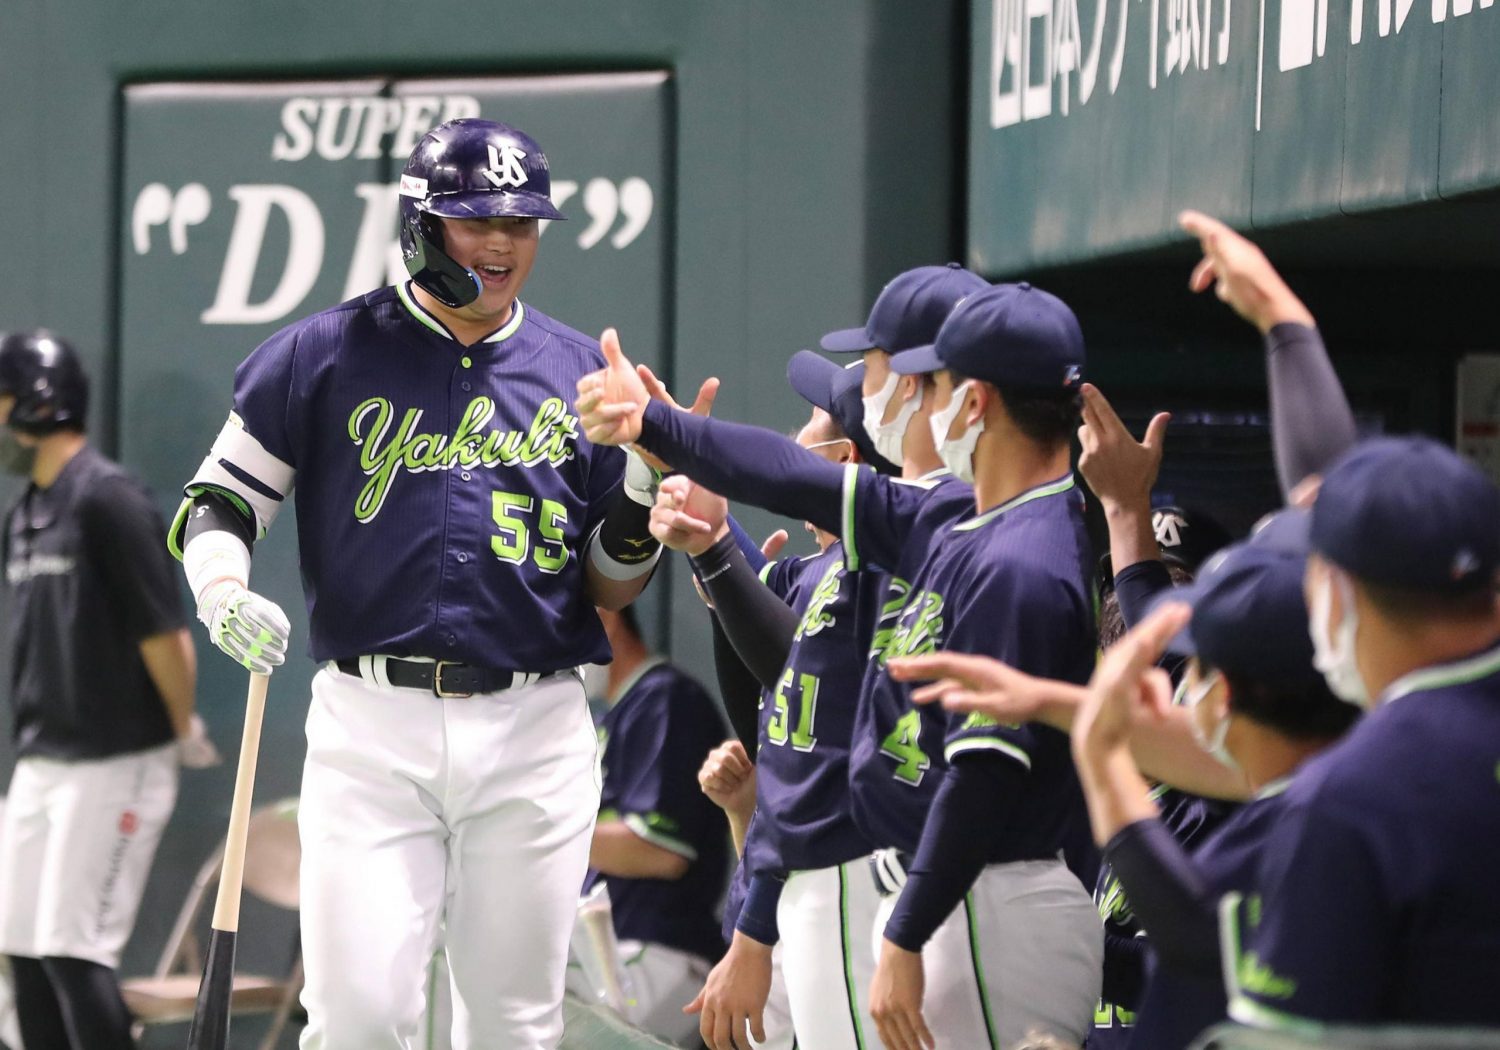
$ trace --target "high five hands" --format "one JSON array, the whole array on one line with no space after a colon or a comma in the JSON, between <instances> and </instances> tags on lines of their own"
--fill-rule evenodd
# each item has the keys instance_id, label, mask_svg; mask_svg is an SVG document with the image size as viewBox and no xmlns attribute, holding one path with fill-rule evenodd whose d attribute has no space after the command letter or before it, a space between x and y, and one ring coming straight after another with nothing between
<instances>
[{"instance_id":1,"label":"high five hands","mask_svg":"<svg viewBox=\"0 0 1500 1050\"><path fill-rule=\"evenodd\" d=\"M582 377L576 384L578 395L574 405L588 441L604 445L626 445L635 442L640 436L645 407L649 400L659 400L674 409L681 409L662 383L646 365L633 365L623 354L616 329L608 328L601 336L600 345L606 361L605 368ZM709 378L702 384L691 408L694 414L709 415L720 385L718 378ZM656 470L663 472L671 468L639 447L635 450Z\"/></svg>"}]
</instances>

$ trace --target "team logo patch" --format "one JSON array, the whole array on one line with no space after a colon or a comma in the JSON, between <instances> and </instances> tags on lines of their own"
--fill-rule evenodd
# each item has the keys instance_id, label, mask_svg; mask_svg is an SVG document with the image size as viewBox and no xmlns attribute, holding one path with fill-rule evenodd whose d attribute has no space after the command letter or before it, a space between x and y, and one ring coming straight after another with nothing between
<instances>
[{"instance_id":1,"label":"team logo patch","mask_svg":"<svg viewBox=\"0 0 1500 1050\"><path fill-rule=\"evenodd\" d=\"M403 174L400 178L399 193L402 196L412 197L421 200L425 199L428 195L428 184L425 178Z\"/></svg>"},{"instance_id":2,"label":"team logo patch","mask_svg":"<svg viewBox=\"0 0 1500 1050\"><path fill-rule=\"evenodd\" d=\"M137 814L131 810L122 811L119 821L118 826L119 833L124 836L131 836L138 830L139 824L139 819Z\"/></svg>"},{"instance_id":3,"label":"team logo patch","mask_svg":"<svg viewBox=\"0 0 1500 1050\"><path fill-rule=\"evenodd\" d=\"M520 187L528 181L528 176L521 162L526 158L527 154L511 144L499 148L489 143L488 148L490 167L480 173L497 188Z\"/></svg>"}]
</instances>

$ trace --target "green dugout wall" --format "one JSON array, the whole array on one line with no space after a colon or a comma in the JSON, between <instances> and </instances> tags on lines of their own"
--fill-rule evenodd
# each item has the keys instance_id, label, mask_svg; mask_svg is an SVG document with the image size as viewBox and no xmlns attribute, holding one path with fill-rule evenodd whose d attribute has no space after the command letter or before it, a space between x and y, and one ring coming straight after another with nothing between
<instances>
[{"instance_id":1,"label":"green dugout wall","mask_svg":"<svg viewBox=\"0 0 1500 1050\"><path fill-rule=\"evenodd\" d=\"M391 0L132 0L12 0L0 7L0 184L9 190L5 250L0 252L0 324L55 326L84 349L96 376L95 438L152 482L165 515L228 411L233 365L278 325L384 280L390 269L392 184L405 143L441 117L474 111L519 122L548 147L569 222L547 229L527 300L587 332L618 323L628 351L664 370L680 393L712 373L725 380L718 413L790 429L806 415L783 381L786 358L827 329L857 323L885 278L907 266L959 257L994 278L1026 276L1073 302L1091 342L1093 375L1133 414L1164 404L1183 412L1167 458L1180 477L1244 483L1247 505L1267 499L1261 358L1245 328L1184 289L1192 255L1171 228L1177 208L1196 205L1256 230L1317 311L1359 408L1373 424L1451 433L1455 357L1491 348L1500 168L1500 4L1479 0L597 0L396 3ZM187 776L126 968L140 971L163 942L169 909L224 826L231 775L225 769ZM268 719L260 798L296 793L309 668L305 661L277 675ZM710 680L707 629L680 570L659 580L650 607L659 643ZM203 709L223 750L236 744L243 679L199 635ZM258 552L256 580L302 622L293 532L284 521ZM291 933L268 944L245 938L250 965L278 965ZM772 522L747 513L753 532Z\"/></svg>"},{"instance_id":2,"label":"green dugout wall","mask_svg":"<svg viewBox=\"0 0 1500 1050\"><path fill-rule=\"evenodd\" d=\"M807 415L784 383L785 359L828 329L858 322L884 278L905 266L957 257L961 85L953 43L966 31L957 1L838 0L811 5L754 1L659 0L400 4L381 0L97 4L85 0L19 0L0 11L0 179L17 191L0 266L0 316L6 326L52 325L81 346L97 378L94 438L150 480L165 515L227 413L234 365L278 325L386 280L395 197L384 198L407 142L444 116L474 111L519 123L547 146L568 221L547 229L527 300L590 333L617 323L629 350L688 390L710 374L724 379L718 412L789 429ZM138 972L152 962L190 875L223 832L231 772L185 774L182 800L161 851L126 969ZM309 667L304 659L274 680L257 795L264 800L297 792ZM651 607L659 641L711 682L707 628L681 572L664 574ZM237 744L244 676L208 646L199 629L200 705L223 751ZM293 530L283 521L257 552L257 583L285 604L304 639ZM252 912L269 937L243 938L248 966L280 966L290 945L290 923ZM747 514L752 529L766 532L769 518Z\"/></svg>"}]
</instances>

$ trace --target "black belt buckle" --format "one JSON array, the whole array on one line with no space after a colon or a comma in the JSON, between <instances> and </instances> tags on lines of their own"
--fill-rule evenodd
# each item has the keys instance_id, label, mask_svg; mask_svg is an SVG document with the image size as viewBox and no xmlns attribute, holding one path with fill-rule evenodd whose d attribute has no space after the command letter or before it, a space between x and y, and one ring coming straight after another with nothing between
<instances>
[{"instance_id":1,"label":"black belt buckle","mask_svg":"<svg viewBox=\"0 0 1500 1050\"><path fill-rule=\"evenodd\" d=\"M458 662L440 660L435 662L433 674L433 693L440 698L469 698L474 695L474 691L448 690L444 684L444 670L449 667L467 670L466 666Z\"/></svg>"}]
</instances>

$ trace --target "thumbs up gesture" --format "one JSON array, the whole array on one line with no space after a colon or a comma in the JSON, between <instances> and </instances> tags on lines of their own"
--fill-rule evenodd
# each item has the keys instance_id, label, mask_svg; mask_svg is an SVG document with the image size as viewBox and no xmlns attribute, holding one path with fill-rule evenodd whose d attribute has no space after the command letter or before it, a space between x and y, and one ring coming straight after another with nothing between
<instances>
[{"instance_id":1,"label":"thumbs up gesture","mask_svg":"<svg viewBox=\"0 0 1500 1050\"><path fill-rule=\"evenodd\" d=\"M615 328L605 329L600 341L606 364L605 368L582 377L577 384L578 397L574 403L589 442L606 445L624 445L636 440L640 435L644 410L650 396L645 384L635 367L623 354Z\"/></svg>"}]
</instances>

